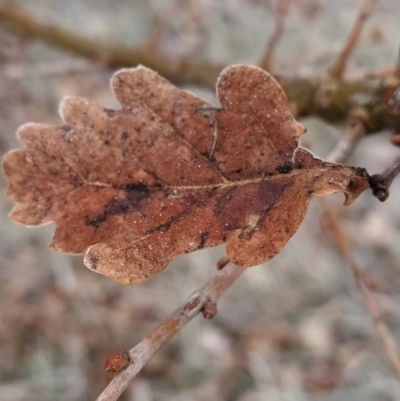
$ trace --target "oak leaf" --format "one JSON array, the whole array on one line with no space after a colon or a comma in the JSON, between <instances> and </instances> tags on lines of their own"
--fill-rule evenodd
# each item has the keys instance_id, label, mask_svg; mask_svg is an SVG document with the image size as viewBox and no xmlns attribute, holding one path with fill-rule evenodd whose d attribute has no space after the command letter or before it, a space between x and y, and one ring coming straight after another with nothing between
<instances>
[{"instance_id":1,"label":"oak leaf","mask_svg":"<svg viewBox=\"0 0 400 401\"><path fill-rule=\"evenodd\" d=\"M171 260L178 255L225 242L229 258L238 265L251 266L267 261L280 251L295 232L303 219L311 195L320 196L340 191L346 194L345 204L349 204L369 186L363 170L322 161L297 144L305 128L291 116L285 94L273 78L258 68L245 66L230 66L222 72L217 83L217 93L222 108L215 108L191 94L177 88L149 69L142 67L120 70L112 77L112 89L123 108L119 110L105 109L83 98L71 97L65 99L60 106L60 114L65 124L59 127L39 124L26 124L19 129L19 137L27 147L8 153L4 160L4 170L9 182L7 196L17 204L10 214L12 220L34 226L55 222L56 229L51 245L52 250L71 253L86 253L84 261L87 267L125 284L139 283L153 276L166 267Z\"/></svg>"}]
</instances>

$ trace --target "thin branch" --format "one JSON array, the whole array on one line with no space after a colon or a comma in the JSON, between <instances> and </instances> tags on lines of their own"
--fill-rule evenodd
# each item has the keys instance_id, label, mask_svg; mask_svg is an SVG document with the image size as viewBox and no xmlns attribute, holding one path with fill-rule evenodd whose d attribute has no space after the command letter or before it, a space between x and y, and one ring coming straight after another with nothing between
<instances>
[{"instance_id":1,"label":"thin branch","mask_svg":"<svg viewBox=\"0 0 400 401\"><path fill-rule=\"evenodd\" d=\"M378 0L365 0L359 12L357 19L341 53L339 55L335 63L329 72L331 76L336 79L340 79L345 71L346 65L350 56L356 45L358 40L364 24L371 14L374 7Z\"/></svg>"},{"instance_id":2,"label":"thin branch","mask_svg":"<svg viewBox=\"0 0 400 401\"><path fill-rule=\"evenodd\" d=\"M365 125L361 120L354 120L349 126L345 134L338 143L328 156L327 159L329 161L333 161L339 163L343 163L353 152L355 148L366 132Z\"/></svg>"},{"instance_id":3,"label":"thin branch","mask_svg":"<svg viewBox=\"0 0 400 401\"><path fill-rule=\"evenodd\" d=\"M139 372L153 355L167 342L186 324L202 311L203 307L208 304L215 304L221 296L243 272L246 268L240 267L230 262L220 270L217 274L201 288L193 293L184 304L179 307L162 323L149 335L133 348L129 351L129 355L131 363L128 367L117 374L98 398L97 401L116 401L125 389L126 389L130 382Z\"/></svg>"},{"instance_id":4,"label":"thin branch","mask_svg":"<svg viewBox=\"0 0 400 401\"><path fill-rule=\"evenodd\" d=\"M382 173L371 176L369 180L369 183L374 196L376 196L380 201L384 201L388 198L389 194L389 189L394 179L400 172L400 156L398 156Z\"/></svg>"},{"instance_id":5,"label":"thin branch","mask_svg":"<svg viewBox=\"0 0 400 401\"><path fill-rule=\"evenodd\" d=\"M325 210L326 215L339 249L344 257L347 261L357 285L361 292L365 305L374 325L376 331L385 352L390 362L397 379L400 380L400 358L395 340L382 318L382 314L380 308L372 294L371 294L365 281L365 274L356 261L352 254L351 248L347 237L341 226L340 221L324 198L322 200L322 204Z\"/></svg>"},{"instance_id":6,"label":"thin branch","mask_svg":"<svg viewBox=\"0 0 400 401\"><path fill-rule=\"evenodd\" d=\"M276 47L280 40L284 29L284 24L289 6L291 0L279 0L276 18L276 22L274 30L271 37L268 42L264 53L259 63L259 67L265 70L270 70L272 60Z\"/></svg>"}]
</instances>

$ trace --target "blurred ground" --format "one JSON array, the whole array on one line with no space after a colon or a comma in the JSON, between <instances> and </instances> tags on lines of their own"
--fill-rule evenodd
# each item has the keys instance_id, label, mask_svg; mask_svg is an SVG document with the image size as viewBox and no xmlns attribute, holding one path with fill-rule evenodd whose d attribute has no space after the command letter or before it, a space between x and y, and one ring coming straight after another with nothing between
<instances>
[{"instance_id":1,"label":"blurred ground","mask_svg":"<svg viewBox=\"0 0 400 401\"><path fill-rule=\"evenodd\" d=\"M335 246L322 214L318 200L314 200L300 230L281 253L266 265L249 269L221 300L217 317L210 321L198 317L154 357L124 395L123 400L227 400L250 401L306 400L321 401L351 400L382 401L400 400L400 385L395 379L351 275ZM9 401L92 400L99 394L111 377L104 373L104 360L112 351L130 348L144 337L196 288L214 273L216 260L224 253L223 247L194 253L178 259L160 275L146 283L131 287L123 287L86 269L81 258L52 253L47 248L54 227L26 228L9 221L6 215L13 205L0 196L0 399ZM85 96L107 107L117 106L109 91L108 81L112 72L98 67L86 68L86 62L36 41L17 38L0 24L0 156L18 145L15 135L18 126L29 121L60 123L57 113L58 102L65 95ZM273 28L275 1L259 0L188 1L177 11L160 44L160 51L172 55L181 55L226 63L256 63ZM352 206L343 208L341 197L330 197L350 236L357 259L375 282L374 296L378 299L391 330L400 345L400 215L399 211L400 185L399 181L392 186L390 199L382 205L367 192ZM135 47L147 38L169 6L168 0L139 1L116 0L39 0L28 2L22 0L13 2L23 6L38 19L108 43L122 43ZM285 74L319 74L325 71L339 50L356 16L359 1L298 0L290 8L285 34L278 48L275 70ZM351 69L357 71L388 66L396 58L399 34L400 3L396 0L381 0L367 24L351 61ZM364 139L348 163L367 168L370 173L379 172L399 151L389 143L389 133L381 133ZM309 128L305 140L317 155L325 156L341 136L342 127L331 127L313 118L302 122ZM189 88L201 96L215 102L213 93L200 88ZM79 63L84 67L80 73L70 73L67 67ZM3 194L6 180L0 175L0 189Z\"/></svg>"}]
</instances>

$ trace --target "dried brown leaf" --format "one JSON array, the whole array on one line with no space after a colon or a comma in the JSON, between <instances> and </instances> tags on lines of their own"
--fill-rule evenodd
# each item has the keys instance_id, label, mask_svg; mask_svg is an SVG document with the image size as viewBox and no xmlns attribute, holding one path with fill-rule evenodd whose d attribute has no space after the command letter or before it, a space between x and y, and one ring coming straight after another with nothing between
<instances>
[{"instance_id":1,"label":"dried brown leaf","mask_svg":"<svg viewBox=\"0 0 400 401\"><path fill-rule=\"evenodd\" d=\"M280 87L270 75L255 67L231 66L223 71L217 83L217 92L222 108L215 108L191 94L175 87L152 71L143 67L121 70L112 78L112 88L122 107L121 111L107 110L83 98L69 97L61 104L60 113L65 124L59 127L30 123L20 128L19 136L27 148L11 152L4 158L4 170L9 182L7 196L17 204L9 216L16 221L28 225L39 225L55 221L56 229L51 246L53 250L71 253L86 253L85 264L90 268L126 284L138 283L151 277L163 269L177 255L227 242L227 253L232 262L245 266L260 264L276 255L296 231L303 218L311 195L320 196L340 191L346 194L347 205L369 186L363 170L321 161L297 144L304 129L290 114L286 97Z\"/></svg>"}]
</instances>

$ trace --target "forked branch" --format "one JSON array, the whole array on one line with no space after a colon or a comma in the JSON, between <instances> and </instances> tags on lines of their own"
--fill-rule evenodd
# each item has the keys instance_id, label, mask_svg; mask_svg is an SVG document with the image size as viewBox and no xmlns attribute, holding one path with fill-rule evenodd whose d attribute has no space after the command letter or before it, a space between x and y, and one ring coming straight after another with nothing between
<instances>
[{"instance_id":1,"label":"forked branch","mask_svg":"<svg viewBox=\"0 0 400 401\"><path fill-rule=\"evenodd\" d=\"M207 319L215 315L215 304L221 296L243 272L245 268L237 266L230 262L223 266L226 261L224 258L224 262L218 263L219 272L201 288L195 292L162 323L149 335L129 351L129 359L131 362L128 367L117 374L98 398L97 401L116 401L122 393L127 387L132 379L136 376L154 354L180 330L185 325L197 315L202 312ZM209 314L212 308L214 313Z\"/></svg>"}]
</instances>

